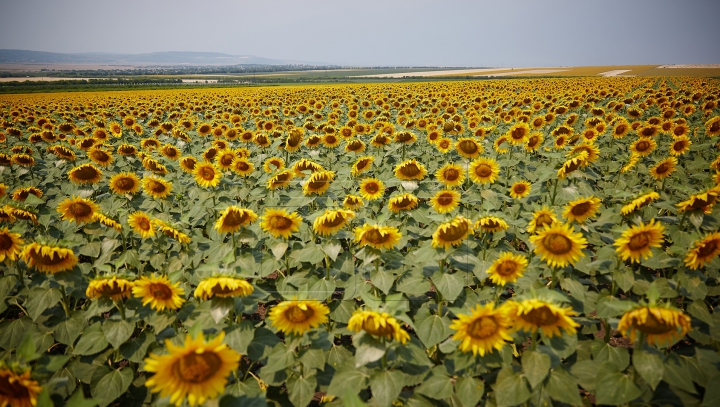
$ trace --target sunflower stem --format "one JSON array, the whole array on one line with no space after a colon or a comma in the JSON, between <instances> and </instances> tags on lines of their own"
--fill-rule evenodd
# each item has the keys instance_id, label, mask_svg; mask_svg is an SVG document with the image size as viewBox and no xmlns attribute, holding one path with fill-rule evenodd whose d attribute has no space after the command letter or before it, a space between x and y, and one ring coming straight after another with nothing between
<instances>
[{"instance_id":1,"label":"sunflower stem","mask_svg":"<svg viewBox=\"0 0 720 407\"><path fill-rule=\"evenodd\" d=\"M60 289L62 295L62 299L61 304L64 310L66 317L70 317L70 315L68 303L69 303L65 288L64 286L61 286Z\"/></svg>"},{"instance_id":2,"label":"sunflower stem","mask_svg":"<svg viewBox=\"0 0 720 407\"><path fill-rule=\"evenodd\" d=\"M678 229L681 229L683 227L685 220L687 216L687 211L685 211L684 210L683 215L679 224Z\"/></svg>"},{"instance_id":3,"label":"sunflower stem","mask_svg":"<svg viewBox=\"0 0 720 407\"><path fill-rule=\"evenodd\" d=\"M234 256L234 260L237 261L236 238L235 233L232 233L233 252Z\"/></svg>"},{"instance_id":4,"label":"sunflower stem","mask_svg":"<svg viewBox=\"0 0 720 407\"><path fill-rule=\"evenodd\" d=\"M404 142L402 145L402 160L400 161L405 161L406 151L406 145Z\"/></svg>"},{"instance_id":5,"label":"sunflower stem","mask_svg":"<svg viewBox=\"0 0 720 407\"><path fill-rule=\"evenodd\" d=\"M551 201L551 205L554 206L557 192L557 188L559 181L559 179L555 179L555 184L554 184L552 196Z\"/></svg>"},{"instance_id":6,"label":"sunflower stem","mask_svg":"<svg viewBox=\"0 0 720 407\"><path fill-rule=\"evenodd\" d=\"M122 321L126 321L126 316L125 309L124 305L122 301L114 301L116 307L119 311L121 316Z\"/></svg>"},{"instance_id":7,"label":"sunflower stem","mask_svg":"<svg viewBox=\"0 0 720 407\"><path fill-rule=\"evenodd\" d=\"M537 349L537 345L539 340L539 331L536 330L533 334L532 337L531 350L534 351Z\"/></svg>"},{"instance_id":8,"label":"sunflower stem","mask_svg":"<svg viewBox=\"0 0 720 407\"><path fill-rule=\"evenodd\" d=\"M605 329L604 335L604 339L605 343L609 343L611 336L611 330L609 324L608 319L603 319L604 331Z\"/></svg>"},{"instance_id":9,"label":"sunflower stem","mask_svg":"<svg viewBox=\"0 0 720 407\"><path fill-rule=\"evenodd\" d=\"M556 267L552 267L551 271L552 273L552 277L550 289L553 290L554 290L557 285L558 280L557 277L557 269Z\"/></svg>"},{"instance_id":10,"label":"sunflower stem","mask_svg":"<svg viewBox=\"0 0 720 407\"><path fill-rule=\"evenodd\" d=\"M325 254L324 254L326 270L326 277L328 281L330 280L331 276L330 262L329 257Z\"/></svg>"}]
</instances>

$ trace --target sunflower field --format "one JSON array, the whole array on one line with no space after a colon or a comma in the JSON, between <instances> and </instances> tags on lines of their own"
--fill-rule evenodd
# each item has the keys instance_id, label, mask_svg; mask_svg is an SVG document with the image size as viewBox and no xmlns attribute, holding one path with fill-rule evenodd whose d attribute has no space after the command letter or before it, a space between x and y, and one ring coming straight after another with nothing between
<instances>
[{"instance_id":1,"label":"sunflower field","mask_svg":"<svg viewBox=\"0 0 720 407\"><path fill-rule=\"evenodd\" d=\"M0 96L0 406L322 406L720 405L720 222L715 206L720 196L720 87L718 81L694 78L608 78L523 79L452 82L14 95Z\"/></svg>"}]
</instances>

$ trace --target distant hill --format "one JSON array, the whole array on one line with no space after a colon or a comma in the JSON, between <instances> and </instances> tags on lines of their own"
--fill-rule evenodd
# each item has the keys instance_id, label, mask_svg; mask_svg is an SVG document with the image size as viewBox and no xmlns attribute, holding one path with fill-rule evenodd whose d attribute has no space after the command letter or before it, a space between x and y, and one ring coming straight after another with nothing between
<instances>
[{"instance_id":1,"label":"distant hill","mask_svg":"<svg viewBox=\"0 0 720 407\"><path fill-rule=\"evenodd\" d=\"M205 52L159 52L139 54L99 53L60 53L24 50L0 49L0 64L94 64L150 66L155 65L176 66L180 65L195 66L202 66L213 65L217 66L230 65L291 65L296 64L319 65L325 64L296 61L272 59L247 55L233 55L221 53Z\"/></svg>"}]
</instances>

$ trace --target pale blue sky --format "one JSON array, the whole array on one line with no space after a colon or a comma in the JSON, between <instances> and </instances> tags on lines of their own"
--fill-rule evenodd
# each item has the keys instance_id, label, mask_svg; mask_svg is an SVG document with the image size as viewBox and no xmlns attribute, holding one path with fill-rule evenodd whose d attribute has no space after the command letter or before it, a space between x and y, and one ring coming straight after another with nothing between
<instances>
[{"instance_id":1,"label":"pale blue sky","mask_svg":"<svg viewBox=\"0 0 720 407\"><path fill-rule=\"evenodd\" d=\"M0 0L0 48L61 52L101 52L140 53L162 51L207 51L272 58L367 66L390 65L469 66L541 66L698 63L720 63L720 0L489 0L485 1L437 0L245 0L168 1L146 0Z\"/></svg>"}]
</instances>

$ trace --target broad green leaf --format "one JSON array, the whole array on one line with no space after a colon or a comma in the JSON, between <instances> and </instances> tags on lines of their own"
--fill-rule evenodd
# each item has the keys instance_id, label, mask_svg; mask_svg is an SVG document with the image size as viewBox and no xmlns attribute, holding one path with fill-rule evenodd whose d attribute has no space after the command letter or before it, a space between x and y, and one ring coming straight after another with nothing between
<instances>
[{"instance_id":1,"label":"broad green leaf","mask_svg":"<svg viewBox=\"0 0 720 407\"><path fill-rule=\"evenodd\" d=\"M444 299L451 302L455 300L462 291L466 282L463 274L458 272L452 274L446 273L441 274L438 272L433 275L432 280L436 288L442 295Z\"/></svg>"},{"instance_id":2,"label":"broad green leaf","mask_svg":"<svg viewBox=\"0 0 720 407\"><path fill-rule=\"evenodd\" d=\"M664 374L664 366L660 355L657 350L652 349L644 350L636 349L633 354L633 367L648 384L653 390L655 389L662 378Z\"/></svg>"},{"instance_id":3,"label":"broad green leaf","mask_svg":"<svg viewBox=\"0 0 720 407\"><path fill-rule=\"evenodd\" d=\"M530 398L531 394L530 386L525 378L517 374L510 368L503 368L499 373L495 384L493 387L495 400L498 407L505 407L514 406L523 403Z\"/></svg>"},{"instance_id":4,"label":"broad green leaf","mask_svg":"<svg viewBox=\"0 0 720 407\"><path fill-rule=\"evenodd\" d=\"M446 317L441 317L437 315L431 315L417 324L417 334L420 339L427 348L434 346L444 340L452 334L448 328L449 322Z\"/></svg>"},{"instance_id":5,"label":"broad green leaf","mask_svg":"<svg viewBox=\"0 0 720 407\"><path fill-rule=\"evenodd\" d=\"M531 387L534 388L539 384L547 377L551 364L550 356L546 354L535 351L525 351L521 357L523 372Z\"/></svg>"},{"instance_id":6,"label":"broad green leaf","mask_svg":"<svg viewBox=\"0 0 720 407\"><path fill-rule=\"evenodd\" d=\"M577 382L564 368L559 367L552 370L544 387L549 396L554 400L573 405L582 405L582 401L578 391Z\"/></svg>"},{"instance_id":7,"label":"broad green leaf","mask_svg":"<svg viewBox=\"0 0 720 407\"><path fill-rule=\"evenodd\" d=\"M36 350L35 344L32 335L27 335L24 340L16 350L17 355L21 357L24 361L28 362L37 359L40 355Z\"/></svg>"},{"instance_id":8,"label":"broad green leaf","mask_svg":"<svg viewBox=\"0 0 720 407\"><path fill-rule=\"evenodd\" d=\"M98 353L103 350L109 345L102 331L101 323L97 322L86 329L82 334L72 353L78 355L92 355Z\"/></svg>"},{"instance_id":9,"label":"broad green leaf","mask_svg":"<svg viewBox=\"0 0 720 407\"><path fill-rule=\"evenodd\" d=\"M600 369L597 374L596 381L596 403L603 404L616 405L629 402L639 397L642 393L629 377L623 374L618 372L615 365L606 362L602 364Z\"/></svg>"},{"instance_id":10,"label":"broad green leaf","mask_svg":"<svg viewBox=\"0 0 720 407\"><path fill-rule=\"evenodd\" d=\"M614 364L619 371L625 370L629 363L629 354L626 348L612 346L603 342L596 340L593 344L592 350L594 358L598 363L608 362Z\"/></svg>"},{"instance_id":11,"label":"broad green leaf","mask_svg":"<svg viewBox=\"0 0 720 407\"><path fill-rule=\"evenodd\" d=\"M47 289L39 287L36 287L30 290L27 301L24 305L27 310L30 317L35 321L45 310L54 306L63 298L62 293L57 289L53 288Z\"/></svg>"},{"instance_id":12,"label":"broad green leaf","mask_svg":"<svg viewBox=\"0 0 720 407\"><path fill-rule=\"evenodd\" d=\"M371 280L374 286L381 290L384 294L388 294L394 282L394 276L390 273L382 269L375 273L372 274Z\"/></svg>"},{"instance_id":13,"label":"broad green leaf","mask_svg":"<svg viewBox=\"0 0 720 407\"><path fill-rule=\"evenodd\" d=\"M91 390L91 394L94 400L97 400L99 407L104 407L110 404L124 393L125 393L133 380L133 370L128 368L118 370L114 370L102 377L96 385Z\"/></svg>"},{"instance_id":14,"label":"broad green leaf","mask_svg":"<svg viewBox=\"0 0 720 407\"><path fill-rule=\"evenodd\" d=\"M124 343L120 346L120 355L132 362L141 363L146 356L149 348L156 340L155 336L147 330L139 334L138 337L133 339L128 342Z\"/></svg>"},{"instance_id":15,"label":"broad green leaf","mask_svg":"<svg viewBox=\"0 0 720 407\"><path fill-rule=\"evenodd\" d=\"M343 394L347 391L350 390L357 394L359 392L367 387L369 377L361 371L354 369L343 370L337 371L333 377L331 382L327 390L328 395L338 396Z\"/></svg>"},{"instance_id":16,"label":"broad green leaf","mask_svg":"<svg viewBox=\"0 0 720 407\"><path fill-rule=\"evenodd\" d=\"M308 405L314 396L317 383L316 379L312 377L307 378L294 376L287 380L287 387L289 394L289 399L295 407L304 407Z\"/></svg>"},{"instance_id":17,"label":"broad green leaf","mask_svg":"<svg viewBox=\"0 0 720 407\"><path fill-rule=\"evenodd\" d=\"M706 387L702 402L702 407L714 407L720 405L720 386L715 385L711 386ZM711 376L708 382L715 384L720 383L720 374L716 373L715 375Z\"/></svg>"},{"instance_id":18,"label":"broad green leaf","mask_svg":"<svg viewBox=\"0 0 720 407\"><path fill-rule=\"evenodd\" d=\"M58 324L54 326L54 337L59 342L66 345L72 345L80 334L81 334L85 326L84 314L80 311L76 311L71 314L70 318L63 318Z\"/></svg>"},{"instance_id":19,"label":"broad green leaf","mask_svg":"<svg viewBox=\"0 0 720 407\"><path fill-rule=\"evenodd\" d=\"M434 374L422 382L420 386L414 389L415 392L434 399L440 400L451 397L453 393L453 380L449 376L434 373Z\"/></svg>"},{"instance_id":20,"label":"broad green leaf","mask_svg":"<svg viewBox=\"0 0 720 407\"><path fill-rule=\"evenodd\" d=\"M254 336L254 327L251 321L245 320L238 324L234 325L231 329L226 331L225 342L230 347L241 354L247 354L247 349Z\"/></svg>"},{"instance_id":21,"label":"broad green leaf","mask_svg":"<svg viewBox=\"0 0 720 407\"><path fill-rule=\"evenodd\" d=\"M29 317L25 317L9 321L3 321L0 325L0 346L6 350L10 350L18 346L26 335L26 332L30 331L33 326L32 321Z\"/></svg>"},{"instance_id":22,"label":"broad green leaf","mask_svg":"<svg viewBox=\"0 0 720 407\"><path fill-rule=\"evenodd\" d=\"M370 380L370 387L373 397L380 406L390 406L400 393L403 387L403 373L394 369L393 371L382 371L372 376Z\"/></svg>"},{"instance_id":23,"label":"broad green leaf","mask_svg":"<svg viewBox=\"0 0 720 407\"><path fill-rule=\"evenodd\" d=\"M635 305L635 303L631 301L625 301L612 297L605 296L598 299L597 306L597 318L609 318L619 316L633 308Z\"/></svg>"},{"instance_id":24,"label":"broad green leaf","mask_svg":"<svg viewBox=\"0 0 720 407\"><path fill-rule=\"evenodd\" d=\"M697 392L691 378L690 372L685 364L683 359L673 354L671 354L666 357L664 364L663 380L668 383L685 391L692 394L697 394Z\"/></svg>"},{"instance_id":25,"label":"broad green leaf","mask_svg":"<svg viewBox=\"0 0 720 407\"><path fill-rule=\"evenodd\" d=\"M82 388L78 388L66 402L67 407L94 407L98 405L98 404L93 398L87 399L84 396Z\"/></svg>"},{"instance_id":26,"label":"broad green leaf","mask_svg":"<svg viewBox=\"0 0 720 407\"><path fill-rule=\"evenodd\" d=\"M18 282L19 277L12 275L6 275L0 278L0 313L4 312L7 308L5 301L7 297L11 292L15 286Z\"/></svg>"},{"instance_id":27,"label":"broad green leaf","mask_svg":"<svg viewBox=\"0 0 720 407\"><path fill-rule=\"evenodd\" d=\"M117 349L131 337L135 328L135 324L129 321L113 320L108 319L103 322L102 327L102 331L106 340L116 349Z\"/></svg>"},{"instance_id":28,"label":"broad green leaf","mask_svg":"<svg viewBox=\"0 0 720 407\"><path fill-rule=\"evenodd\" d=\"M336 285L334 280L328 280L327 277L319 280L309 288L309 294L313 297L321 300L325 300L331 297L335 291Z\"/></svg>"},{"instance_id":29,"label":"broad green leaf","mask_svg":"<svg viewBox=\"0 0 720 407\"><path fill-rule=\"evenodd\" d=\"M455 392L463 407L474 407L481 399L484 393L484 382L478 379L470 377L459 377L454 386Z\"/></svg>"}]
</instances>

